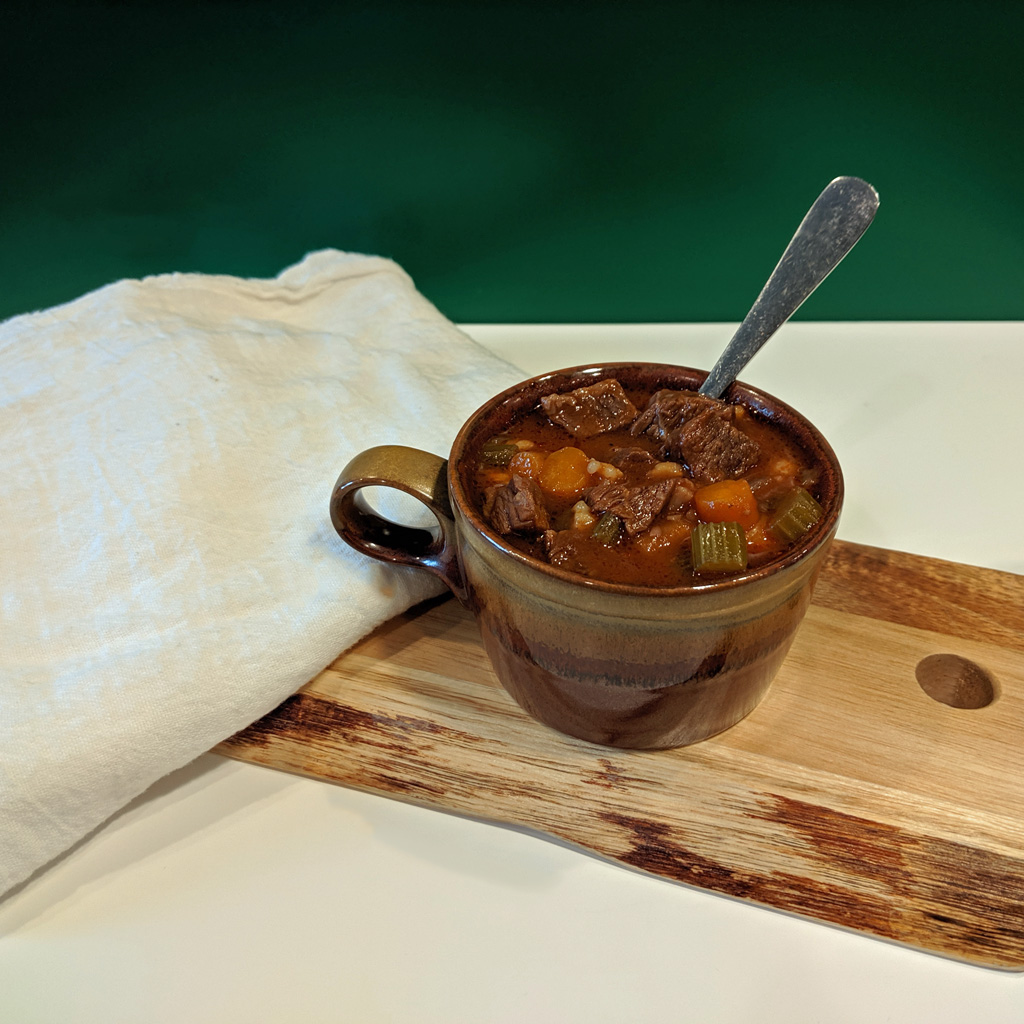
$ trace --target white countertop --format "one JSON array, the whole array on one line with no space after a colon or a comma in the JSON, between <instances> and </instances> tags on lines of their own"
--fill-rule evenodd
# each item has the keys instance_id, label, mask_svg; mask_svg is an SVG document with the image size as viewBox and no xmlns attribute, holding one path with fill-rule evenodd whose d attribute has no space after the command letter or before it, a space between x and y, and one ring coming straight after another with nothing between
<instances>
[{"instance_id":1,"label":"white countertop","mask_svg":"<svg viewBox=\"0 0 1024 1024\"><path fill-rule=\"evenodd\" d=\"M208 756L170 776L63 857L0 902L0 1021L22 1024L300 1022L504 1022L627 1022L651 1020L935 1024L1024 1022L1024 975L972 967L633 872L544 838ZM1024 401L1024 324L794 324L788 324L743 374L743 379L784 399L808 415L833 443L844 469L847 493L840 538L1024 574ZM580 326L491 326L466 330L529 374L581 363L637 359L709 366L732 332L730 325Z\"/></svg>"}]
</instances>

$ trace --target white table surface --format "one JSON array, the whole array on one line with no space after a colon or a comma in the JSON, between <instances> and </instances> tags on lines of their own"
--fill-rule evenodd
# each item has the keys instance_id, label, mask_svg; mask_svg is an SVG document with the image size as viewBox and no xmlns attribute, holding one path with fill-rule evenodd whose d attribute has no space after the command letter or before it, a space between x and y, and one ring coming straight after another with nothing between
<instances>
[{"instance_id":1,"label":"white table surface","mask_svg":"<svg viewBox=\"0 0 1024 1024\"><path fill-rule=\"evenodd\" d=\"M627 1022L642 1021L949 1024L1024 1022L1024 974L979 969L633 872L547 839L206 755L168 778L0 903L0 1021L14 1024L304 1022ZM787 325L742 376L803 410L831 440L845 469L847 497L840 537L1024 574L1024 324L793 324ZM729 325L618 326L469 326L467 332L529 373L611 359L644 359L708 367L732 332Z\"/></svg>"}]
</instances>

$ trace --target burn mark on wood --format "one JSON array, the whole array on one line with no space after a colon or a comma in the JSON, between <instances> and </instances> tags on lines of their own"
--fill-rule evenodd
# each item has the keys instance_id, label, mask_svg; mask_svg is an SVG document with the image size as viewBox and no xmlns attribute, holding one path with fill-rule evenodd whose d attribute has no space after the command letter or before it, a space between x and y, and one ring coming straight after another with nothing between
<instances>
[{"instance_id":1,"label":"burn mark on wood","mask_svg":"<svg viewBox=\"0 0 1024 1024\"><path fill-rule=\"evenodd\" d=\"M992 642L1024 654L1024 576L933 559L847 542L833 543L814 589L813 605L923 629Z\"/></svg>"},{"instance_id":2,"label":"burn mark on wood","mask_svg":"<svg viewBox=\"0 0 1024 1024\"><path fill-rule=\"evenodd\" d=\"M442 797L447 791L446 787L430 784L418 779L403 777L394 774L374 773L370 777L373 783L373 789L378 789L415 802L424 800L427 796L434 797Z\"/></svg>"},{"instance_id":3,"label":"burn mark on wood","mask_svg":"<svg viewBox=\"0 0 1024 1024\"><path fill-rule=\"evenodd\" d=\"M616 858L641 870L710 890L891 939L962 957L965 950L981 951L992 964L1020 969L1020 951L1024 942L1024 863L1019 859L909 831L783 796L769 795L762 800L763 812L748 815L781 827L780 864L787 864L790 870L742 870L697 852L683 830L640 817L605 811L601 817L628 837L629 847ZM804 872L791 871L794 862L805 864Z\"/></svg>"},{"instance_id":4,"label":"burn mark on wood","mask_svg":"<svg viewBox=\"0 0 1024 1024\"><path fill-rule=\"evenodd\" d=\"M821 861L847 872L891 886L906 875L906 833L895 826L850 815L822 806L772 794L761 801L765 812L751 817L778 824L814 850Z\"/></svg>"},{"instance_id":5,"label":"burn mark on wood","mask_svg":"<svg viewBox=\"0 0 1024 1024\"><path fill-rule=\"evenodd\" d=\"M610 811L600 813L602 819L632 837L631 848L617 859L634 867L675 880L745 899L755 899L759 880L755 875L728 867L712 859L697 853L683 845L678 831L661 822Z\"/></svg>"},{"instance_id":6,"label":"burn mark on wood","mask_svg":"<svg viewBox=\"0 0 1024 1024\"><path fill-rule=\"evenodd\" d=\"M607 758L599 758L597 762L599 767L587 773L582 779L583 783L600 787L610 790L629 791L631 783L642 783L642 779L625 772L621 766Z\"/></svg>"},{"instance_id":7,"label":"burn mark on wood","mask_svg":"<svg viewBox=\"0 0 1024 1024\"><path fill-rule=\"evenodd\" d=\"M371 733L375 727L373 716L368 712L318 699L301 692L289 697L271 713L232 736L226 744L253 747L264 747L275 744L284 738L301 738L305 742L315 742L337 732Z\"/></svg>"},{"instance_id":8,"label":"burn mark on wood","mask_svg":"<svg viewBox=\"0 0 1024 1024\"><path fill-rule=\"evenodd\" d=\"M632 836L632 847L617 859L641 870L734 897L851 927L866 927L877 934L893 937L888 924L890 909L882 900L868 898L834 882L802 877L786 872L762 872L745 870L722 863L687 847L681 833L659 822L615 813L605 813L602 818ZM850 919L850 910L855 904L858 908L855 921Z\"/></svg>"},{"instance_id":9,"label":"burn mark on wood","mask_svg":"<svg viewBox=\"0 0 1024 1024\"><path fill-rule=\"evenodd\" d=\"M479 737L451 728L430 720L402 714L388 715L369 712L309 693L299 692L289 698L271 713L233 736L222 745L227 748L265 748L289 741L300 744L336 746L340 740L356 744L398 751L424 748L424 737L455 742L479 742Z\"/></svg>"},{"instance_id":10,"label":"burn mark on wood","mask_svg":"<svg viewBox=\"0 0 1024 1024\"><path fill-rule=\"evenodd\" d=\"M404 715L386 716L350 707L301 691L289 698L273 712L220 744L217 750L226 755L256 762L286 767L290 770L435 806L442 802L448 790L443 778L436 782L424 780L422 771L412 772L408 767L435 738L443 738L449 730L435 722ZM340 747L364 752L353 774L336 766L334 752ZM286 764L278 764L279 754L289 750L302 754Z\"/></svg>"}]
</instances>

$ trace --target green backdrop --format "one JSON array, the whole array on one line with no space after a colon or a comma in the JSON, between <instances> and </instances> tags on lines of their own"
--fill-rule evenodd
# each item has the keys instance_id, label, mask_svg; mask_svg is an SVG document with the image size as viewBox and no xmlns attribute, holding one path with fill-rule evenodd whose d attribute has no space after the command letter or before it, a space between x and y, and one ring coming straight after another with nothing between
<instances>
[{"instance_id":1,"label":"green backdrop","mask_svg":"<svg viewBox=\"0 0 1024 1024\"><path fill-rule=\"evenodd\" d=\"M116 3L2 4L0 40L3 155L0 164L0 317L61 302L116 278L182 270L269 277L315 248L333 247L392 256L448 316L460 322L712 321L742 318L810 202L833 176L854 173L873 182L883 198L878 218L856 250L797 315L805 319L1024 319L1024 214L1021 129L1024 5L975 2L601 3Z\"/></svg>"}]
</instances>

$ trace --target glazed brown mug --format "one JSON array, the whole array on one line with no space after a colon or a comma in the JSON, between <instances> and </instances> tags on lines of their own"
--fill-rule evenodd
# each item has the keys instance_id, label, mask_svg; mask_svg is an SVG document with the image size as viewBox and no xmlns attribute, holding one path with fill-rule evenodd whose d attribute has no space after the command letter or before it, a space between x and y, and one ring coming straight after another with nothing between
<instances>
[{"instance_id":1,"label":"glazed brown mug","mask_svg":"<svg viewBox=\"0 0 1024 1024\"><path fill-rule=\"evenodd\" d=\"M668 748L694 743L734 726L760 703L785 656L809 604L812 588L838 523L844 490L841 471L833 450L812 424L780 400L736 382L723 398L774 424L803 450L818 473L824 515L793 548L774 561L726 579L678 587L646 587L604 582L567 571L517 551L492 529L470 499L473 468L467 456L481 439L500 435L521 414L536 407L542 395L570 391L612 376L628 389L698 389L705 376L702 371L659 364L627 363L562 370L535 377L500 393L475 412L457 434L448 460L416 449L391 445L369 449L354 457L338 478L330 502L331 519L339 534L355 549L387 562L417 566L438 576L478 620L483 642L500 682L526 712L555 730L596 743L626 748ZM368 506L362 488L381 485L402 490L423 502L437 518L437 530L419 530L389 522Z\"/></svg>"}]
</instances>

